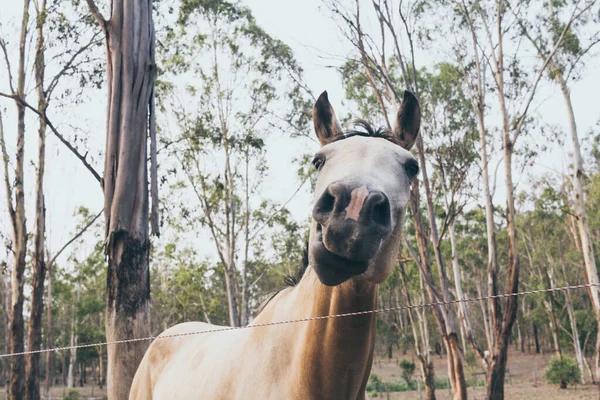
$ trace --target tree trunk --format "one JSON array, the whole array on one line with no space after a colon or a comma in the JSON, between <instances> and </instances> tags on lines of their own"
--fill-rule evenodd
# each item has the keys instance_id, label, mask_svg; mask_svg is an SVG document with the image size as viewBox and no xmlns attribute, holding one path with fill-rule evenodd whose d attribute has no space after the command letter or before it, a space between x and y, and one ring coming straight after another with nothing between
<instances>
[{"instance_id":1,"label":"tree trunk","mask_svg":"<svg viewBox=\"0 0 600 400\"><path fill-rule=\"evenodd\" d=\"M421 362L421 368L422 374L424 378L425 394L425 400L436 400L435 391L435 379L433 363L430 361L428 362Z\"/></svg>"},{"instance_id":2,"label":"tree trunk","mask_svg":"<svg viewBox=\"0 0 600 400\"><path fill-rule=\"evenodd\" d=\"M0 277L0 286L3 289L0 298L1 303L2 301L3 319L4 339L2 351L6 354L9 353L10 324L10 304L11 294L10 283L3 278L5 277ZM9 378L9 359L3 359L0 365L2 369L2 386L7 385Z\"/></svg>"},{"instance_id":3,"label":"tree trunk","mask_svg":"<svg viewBox=\"0 0 600 400\"><path fill-rule=\"evenodd\" d=\"M236 214L235 197L233 185L234 176L231 167L228 139L227 137L227 125L221 115L225 147L225 174L226 180L225 184L226 190L226 203L227 225L226 229L227 243L227 262L225 266L226 270L226 286L228 298L230 325L234 327L240 326L240 317L238 299L238 292L236 274L236 264L235 260L236 246Z\"/></svg>"},{"instance_id":4,"label":"tree trunk","mask_svg":"<svg viewBox=\"0 0 600 400\"><path fill-rule=\"evenodd\" d=\"M507 204L506 214L508 241L508 277L506 289L510 294L518 291L519 275L519 261L517 249L517 232L515 219L516 215L514 193L514 186L512 178L512 160L514 143L511 137L511 129L508 111L505 101L504 88L504 77L502 25L502 13L498 11L497 27L499 32L498 56L495 62L495 70L497 91L502 117L502 132L503 154L505 173L506 200ZM518 304L518 296L513 296L506 299L504 312L502 312L499 300L491 301L494 305L492 309L496 335L493 356L487 382L487 395L490 400L495 399L504 400L504 381L510 335L516 316ZM492 295L497 294L497 270L493 280ZM502 8L501 0L497 7Z\"/></svg>"},{"instance_id":5,"label":"tree trunk","mask_svg":"<svg viewBox=\"0 0 600 400\"><path fill-rule=\"evenodd\" d=\"M454 396L454 398L463 399L467 398L466 384L462 362L462 355L459 348L457 339L456 330L452 308L448 306L441 306L445 311L441 313L442 319L438 323L444 325L444 343L448 357L448 370ZM425 192L431 240L438 272L439 283L443 302L449 302L449 285L445 265L442 258L436 220L431 191L429 185L425 157L424 147L422 137L418 135L416 143Z\"/></svg>"},{"instance_id":6,"label":"tree trunk","mask_svg":"<svg viewBox=\"0 0 600 400\"><path fill-rule=\"evenodd\" d=\"M62 370L61 368L63 386L65 386L67 383L66 360L66 356L63 354L61 354L61 362Z\"/></svg>"},{"instance_id":7,"label":"tree trunk","mask_svg":"<svg viewBox=\"0 0 600 400\"><path fill-rule=\"evenodd\" d=\"M98 370L99 368L98 385L101 390L102 389L104 385L104 373L103 346L99 346L101 347L98 347L98 355L99 361Z\"/></svg>"},{"instance_id":8,"label":"tree trunk","mask_svg":"<svg viewBox=\"0 0 600 400\"><path fill-rule=\"evenodd\" d=\"M583 180L584 176L583 163L574 112L569 89L563 76L560 73L556 75L556 79L559 84L566 105L574 154L574 174L572 182L575 194L575 208L581 243L581 248L583 253L586 271L587 282L596 284L600 282L597 269L592 241L590 235L585 206L585 200L583 188ZM590 287L588 290L598 323L600 324L600 287ZM600 329L596 344L596 375L600 376Z\"/></svg>"},{"instance_id":9,"label":"tree trunk","mask_svg":"<svg viewBox=\"0 0 600 400\"><path fill-rule=\"evenodd\" d=\"M570 292L565 290L565 295L567 311L571 327L573 341L575 354L576 358L581 374L581 383L586 385L586 374L584 362L584 357L581 346L576 320L574 315L574 311L573 306L571 301Z\"/></svg>"},{"instance_id":10,"label":"tree trunk","mask_svg":"<svg viewBox=\"0 0 600 400\"><path fill-rule=\"evenodd\" d=\"M482 361L485 368L487 367L487 361L483 352L475 340L472 329L468 313L466 302L461 302L459 305L460 314L463 325L462 333L463 341L463 350L466 351L466 344L464 338L466 333L467 340L471 345L476 354ZM455 234L455 222L453 218L448 227L448 230L450 235L452 256L452 263L454 276L456 295L458 300L464 300L465 296L462 287L460 268L458 261L456 237Z\"/></svg>"},{"instance_id":11,"label":"tree trunk","mask_svg":"<svg viewBox=\"0 0 600 400\"><path fill-rule=\"evenodd\" d=\"M19 46L19 61L17 75L17 89L13 93L17 98L15 102L17 110L17 139L14 184L15 199L12 198L12 189L9 173L9 164L3 130L0 126L0 134L5 172L6 196L12 231L12 246L14 257L11 280L11 311L9 352L14 353L24 352L24 331L23 308L24 297L23 293L25 262L27 247L27 234L25 212L24 185L24 155L25 133L25 107L20 100L25 98L25 57L30 0L24 0ZM22 400L25 396L25 363L23 357L11 357L10 362L10 379L8 391L8 400Z\"/></svg>"},{"instance_id":12,"label":"tree trunk","mask_svg":"<svg viewBox=\"0 0 600 400\"><path fill-rule=\"evenodd\" d=\"M48 267L48 283L46 312L47 318L47 330L46 335L47 343L46 347L49 349L53 348L52 321L52 266L50 262L47 267ZM52 372L53 362L53 352L50 351L46 353L46 371L45 392L48 400L50 400L50 392L52 384L52 378L53 370Z\"/></svg>"},{"instance_id":13,"label":"tree trunk","mask_svg":"<svg viewBox=\"0 0 600 400\"><path fill-rule=\"evenodd\" d=\"M504 383L510 334L515 320L518 303L518 299L515 295L506 299L506 307L502 316L500 307L493 309L496 334L494 350L490 368L487 375L487 395L489 400L504 400ZM519 271L519 261L517 251L517 232L515 222L515 215L514 186L512 180L512 144L509 134L508 121L505 117L504 122L503 140L505 169L505 181L507 192L507 214L508 250L508 279L507 292L513 293L518 291Z\"/></svg>"},{"instance_id":14,"label":"tree trunk","mask_svg":"<svg viewBox=\"0 0 600 400\"><path fill-rule=\"evenodd\" d=\"M91 11L106 35L107 58L108 109L104 177L104 212L106 224L105 238L108 261L106 321L106 340L113 341L150 336L149 221L149 202L147 164L147 139L150 120L150 137L155 138L152 101L156 76L154 31L151 0L111 0L111 20L105 21L92 0L87 0ZM148 340L138 342L108 346L107 397L112 400L128 399L130 386L138 366L148 346ZM154 175L156 169L153 163L151 170ZM154 154L150 154L151 160L155 160ZM153 223L153 231L158 228ZM158 217L153 212L153 219Z\"/></svg>"},{"instance_id":15,"label":"tree trunk","mask_svg":"<svg viewBox=\"0 0 600 400\"><path fill-rule=\"evenodd\" d=\"M433 364L430 359L429 346L429 332L426 323L426 316L418 311L410 308L407 311L413 335L414 348L419 364L422 377L425 387L426 400L435 400L435 378ZM400 269L402 280L402 292L406 300L406 305L412 305L411 299L409 291L408 279L405 273L403 266L401 262ZM421 276L421 291L423 302L424 300L423 280ZM416 313L418 321L415 321L414 314Z\"/></svg>"},{"instance_id":16,"label":"tree trunk","mask_svg":"<svg viewBox=\"0 0 600 400\"><path fill-rule=\"evenodd\" d=\"M77 352L78 336L76 330L77 320L74 303L72 306L70 341L69 358L69 365L67 379L67 387L71 390L74 386L74 379L75 369L77 358ZM80 296L79 295L79 287L77 287L77 303L79 303Z\"/></svg>"},{"instance_id":17,"label":"tree trunk","mask_svg":"<svg viewBox=\"0 0 600 400\"><path fill-rule=\"evenodd\" d=\"M245 204L244 227L244 257L242 274L241 319L241 325L247 325L249 321L249 302L248 271L248 262L250 242L249 227L250 206L249 199L250 192L249 183L249 151L247 148L245 156Z\"/></svg>"},{"instance_id":18,"label":"tree trunk","mask_svg":"<svg viewBox=\"0 0 600 400\"><path fill-rule=\"evenodd\" d=\"M452 343L451 335L457 338L452 319L447 314L448 307L439 306L432 309L448 356L448 367L449 377L453 392L455 398L463 399L467 399L466 385L460 352L456 353L451 347ZM421 273L426 283L425 288L428 294L430 302L438 302L442 300L437 292L433 279L431 268L428 261L426 236L424 228L421 222L421 212L419 206L418 180L416 178L412 184L410 200L410 205L415 225L416 235L421 263Z\"/></svg>"},{"instance_id":19,"label":"tree trunk","mask_svg":"<svg viewBox=\"0 0 600 400\"><path fill-rule=\"evenodd\" d=\"M45 235L45 210L43 185L45 168L45 145L46 123L45 118L39 118L38 141L38 161L35 194L36 192L33 261L32 289L31 298L31 312L28 333L28 351L36 351L41 349L44 284L46 272L45 247L44 243ZM44 86L45 61L44 56L44 34L43 30L47 3L43 0L38 5L37 30L36 55L34 67L35 72L36 88L38 96L38 110L43 114L48 106ZM39 377L40 372L40 352L26 355L26 400L40 400L40 393Z\"/></svg>"},{"instance_id":20,"label":"tree trunk","mask_svg":"<svg viewBox=\"0 0 600 400\"><path fill-rule=\"evenodd\" d=\"M71 347L70 351L68 372L67 379L67 388L71 389L74 388L74 375L75 371L74 370L76 362L77 356L77 349ZM74 325L72 322L72 326L70 338L70 346L77 346L77 341L78 339L75 333Z\"/></svg>"}]
</instances>

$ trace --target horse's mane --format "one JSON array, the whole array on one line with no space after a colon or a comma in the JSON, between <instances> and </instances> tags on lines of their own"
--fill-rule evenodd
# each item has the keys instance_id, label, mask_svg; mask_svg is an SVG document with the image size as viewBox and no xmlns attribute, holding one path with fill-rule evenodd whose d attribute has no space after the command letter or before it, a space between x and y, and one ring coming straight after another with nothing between
<instances>
[{"instance_id":1,"label":"horse's mane","mask_svg":"<svg viewBox=\"0 0 600 400\"><path fill-rule=\"evenodd\" d=\"M303 249L302 261L297 270L295 275L287 275L284 279L284 283L288 286L271 293L267 298L258 308L254 315L254 317L258 316L264 309L269 302L281 292L297 285L301 281L308 266L308 241L306 241L304 251Z\"/></svg>"},{"instance_id":2,"label":"horse's mane","mask_svg":"<svg viewBox=\"0 0 600 400\"><path fill-rule=\"evenodd\" d=\"M309 261L308 260L308 239L305 243L305 247L303 251L302 259L301 264L298 269L295 275L289 275L284 278L284 282L289 286L293 287L297 285L301 280L308 266Z\"/></svg>"},{"instance_id":3,"label":"horse's mane","mask_svg":"<svg viewBox=\"0 0 600 400\"><path fill-rule=\"evenodd\" d=\"M378 138L382 138L394 142L393 138L393 134L385 127L380 127L376 128L364 119L358 119L354 121L354 126L359 129L350 130L339 136L334 139L334 141L342 140L350 137L357 136L369 137Z\"/></svg>"}]
</instances>

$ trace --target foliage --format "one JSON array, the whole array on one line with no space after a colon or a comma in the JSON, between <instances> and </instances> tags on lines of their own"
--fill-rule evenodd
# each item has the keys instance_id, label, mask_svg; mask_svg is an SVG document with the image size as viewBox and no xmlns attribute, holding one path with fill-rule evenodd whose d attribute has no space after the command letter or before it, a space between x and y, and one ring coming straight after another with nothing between
<instances>
[{"instance_id":1,"label":"foliage","mask_svg":"<svg viewBox=\"0 0 600 400\"><path fill-rule=\"evenodd\" d=\"M566 389L568 385L580 383L581 379L580 371L578 367L575 359L568 357L556 357L551 360L544 374L545 377L549 383L558 384L561 389Z\"/></svg>"},{"instance_id":2,"label":"foliage","mask_svg":"<svg viewBox=\"0 0 600 400\"><path fill-rule=\"evenodd\" d=\"M404 380L408 387L412 387L413 386L413 382L412 377L415 371L416 367L415 363L407 360L405 359L401 359L398 364L402 371L401 374L403 380Z\"/></svg>"},{"instance_id":3,"label":"foliage","mask_svg":"<svg viewBox=\"0 0 600 400\"><path fill-rule=\"evenodd\" d=\"M77 390L73 389L69 389L66 395L62 397L62 400L79 400L83 398L82 396Z\"/></svg>"}]
</instances>

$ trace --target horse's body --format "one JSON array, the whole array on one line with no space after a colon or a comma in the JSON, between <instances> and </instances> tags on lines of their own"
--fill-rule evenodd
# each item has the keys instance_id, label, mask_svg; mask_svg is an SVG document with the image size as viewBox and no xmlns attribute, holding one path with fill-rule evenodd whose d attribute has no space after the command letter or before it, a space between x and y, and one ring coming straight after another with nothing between
<instances>
[{"instance_id":1,"label":"horse's body","mask_svg":"<svg viewBox=\"0 0 600 400\"><path fill-rule=\"evenodd\" d=\"M373 314L360 316L203 334L156 340L151 346L136 376L130 398L137 399L363 399L371 365L375 335L375 318ZM314 295L313 285L322 285L310 269L297 287L284 290L271 300L253 322L255 324L370 309L375 307L376 290L373 284L348 281L336 287L325 287L327 294L321 293L310 308L295 307ZM220 327L198 322L179 324L164 332L163 335L216 329ZM353 298L353 302L339 301L349 296Z\"/></svg>"},{"instance_id":2,"label":"horse's body","mask_svg":"<svg viewBox=\"0 0 600 400\"><path fill-rule=\"evenodd\" d=\"M411 179L419 170L413 158L405 149L410 148L418 133L420 110L416 100L408 91L398 115L397 128L388 138L376 134L343 136L325 92L318 100L313 111L316 133L323 147L315 159L315 165L319 170L309 244L309 267L296 287L283 290L270 300L251 324L257 324L371 310L376 307L378 284L387 278L395 264ZM372 363L376 328L375 313L356 316L158 339L153 342L143 359L134 379L130 395L130 400L163 399L225 399L229 400L264 399L336 399L361 400L365 398L365 391ZM220 327L198 322L181 324L165 331L163 335L212 330Z\"/></svg>"}]
</instances>

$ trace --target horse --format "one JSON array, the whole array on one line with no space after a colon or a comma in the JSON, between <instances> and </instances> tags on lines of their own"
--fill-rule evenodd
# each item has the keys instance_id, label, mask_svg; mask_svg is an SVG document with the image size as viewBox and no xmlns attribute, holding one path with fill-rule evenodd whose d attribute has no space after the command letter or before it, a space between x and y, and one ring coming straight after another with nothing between
<instances>
[{"instance_id":1,"label":"horse","mask_svg":"<svg viewBox=\"0 0 600 400\"><path fill-rule=\"evenodd\" d=\"M420 166L409 151L419 135L421 111L417 97L405 90L401 105L396 114L393 129L375 129L365 121L358 121L359 130L343 132L325 91L319 97L313 107L314 130L321 146L313 161L317 176L308 245L308 268L295 286L282 290L267 301L250 325L372 310L376 308L378 286L390 276L396 264L411 182L418 173ZM132 383L129 400L168 399L220 399L237 400L260 399L339 399L362 400L366 398L366 388L373 360L377 319L373 312L360 315L270 326L156 339L145 353ZM190 322L177 325L163 332L160 336L188 334L220 328L203 322Z\"/></svg>"}]
</instances>

